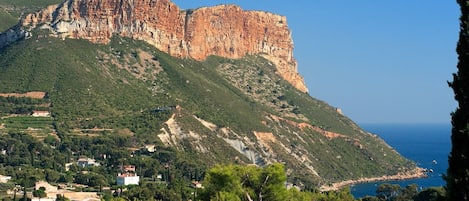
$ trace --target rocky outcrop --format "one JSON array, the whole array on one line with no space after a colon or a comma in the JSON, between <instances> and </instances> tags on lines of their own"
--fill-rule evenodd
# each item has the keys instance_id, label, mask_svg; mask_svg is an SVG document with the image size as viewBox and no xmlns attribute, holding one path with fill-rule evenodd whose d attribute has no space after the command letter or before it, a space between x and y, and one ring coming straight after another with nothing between
<instances>
[{"instance_id":1,"label":"rocky outcrop","mask_svg":"<svg viewBox=\"0 0 469 201\"><path fill-rule=\"evenodd\" d=\"M190 57L198 60L202 60L211 55L215 55L230 58L239 58L249 54L258 54L262 55L276 65L277 73L299 90L304 92L308 91L302 78L297 71L297 64L293 56L293 44L290 31L287 25L286 17L262 11L245 11L234 5L222 5L211 7L205 7L193 10L182 10L170 0L68 0L57 6L51 6L36 13L30 14L24 17L21 23L23 27L35 27L39 25L47 25L58 37L82 38L98 43L107 43L114 34L146 41L159 49L177 57Z\"/></svg>"},{"instance_id":2,"label":"rocky outcrop","mask_svg":"<svg viewBox=\"0 0 469 201\"><path fill-rule=\"evenodd\" d=\"M348 180L330 184L324 185L323 185L318 189L323 192L328 191L335 191L340 189L346 186L362 183L366 183L382 181L392 181L405 180L421 178L427 177L427 174L425 169L424 168L416 167L416 168L396 173L398 174L390 175L386 175L378 177L364 178L360 178L353 180Z\"/></svg>"}]
</instances>

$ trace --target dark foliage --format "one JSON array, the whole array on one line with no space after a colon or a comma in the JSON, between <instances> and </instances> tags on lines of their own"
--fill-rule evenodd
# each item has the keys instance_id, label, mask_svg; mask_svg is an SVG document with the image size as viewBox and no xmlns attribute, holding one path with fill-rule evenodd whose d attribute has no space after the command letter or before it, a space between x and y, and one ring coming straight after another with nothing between
<instances>
[{"instance_id":1,"label":"dark foliage","mask_svg":"<svg viewBox=\"0 0 469 201\"><path fill-rule=\"evenodd\" d=\"M456 101L458 102L458 107L452 114L452 133L451 137L452 143L452 148L449 157L449 165L446 178L447 186L447 195L449 200L469 200L469 126L469 45L469 29L468 25L469 19L469 6L468 1L462 0L457 0L461 10L459 40L457 44L458 62L457 66L458 72L453 75L453 81L449 83L454 92Z\"/></svg>"}]
</instances>

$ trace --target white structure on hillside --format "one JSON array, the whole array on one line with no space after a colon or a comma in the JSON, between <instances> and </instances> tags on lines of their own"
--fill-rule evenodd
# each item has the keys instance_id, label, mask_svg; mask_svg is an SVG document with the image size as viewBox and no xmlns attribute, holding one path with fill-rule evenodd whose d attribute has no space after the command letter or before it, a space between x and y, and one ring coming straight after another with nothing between
<instances>
[{"instance_id":1,"label":"white structure on hillside","mask_svg":"<svg viewBox=\"0 0 469 201\"><path fill-rule=\"evenodd\" d=\"M136 173L136 167L133 165L121 165L120 168L120 173L118 173L117 180L117 185L121 186L132 185L139 185L139 177Z\"/></svg>"},{"instance_id":2,"label":"white structure on hillside","mask_svg":"<svg viewBox=\"0 0 469 201\"><path fill-rule=\"evenodd\" d=\"M66 163L65 166L65 170L68 171L70 170L70 166L72 166L74 164L78 165L77 166L82 168L96 166L100 166L100 164L98 161L97 163L95 159L87 158L79 158L76 162L70 163Z\"/></svg>"},{"instance_id":3,"label":"white structure on hillside","mask_svg":"<svg viewBox=\"0 0 469 201\"><path fill-rule=\"evenodd\" d=\"M80 167L84 167L82 168L87 167L96 166L100 166L100 164L96 162L96 160L95 159L87 158L81 158L77 160L77 165Z\"/></svg>"},{"instance_id":4,"label":"white structure on hillside","mask_svg":"<svg viewBox=\"0 0 469 201\"><path fill-rule=\"evenodd\" d=\"M155 145L145 145L145 150L150 153L154 153L155 151Z\"/></svg>"},{"instance_id":5,"label":"white structure on hillside","mask_svg":"<svg viewBox=\"0 0 469 201\"><path fill-rule=\"evenodd\" d=\"M118 174L117 179L116 178L118 187L119 186L134 185L139 185L139 176L135 173L124 173L122 174Z\"/></svg>"},{"instance_id":6,"label":"white structure on hillside","mask_svg":"<svg viewBox=\"0 0 469 201\"><path fill-rule=\"evenodd\" d=\"M192 181L191 186L193 188L203 188L202 183L201 183L197 181Z\"/></svg>"}]
</instances>

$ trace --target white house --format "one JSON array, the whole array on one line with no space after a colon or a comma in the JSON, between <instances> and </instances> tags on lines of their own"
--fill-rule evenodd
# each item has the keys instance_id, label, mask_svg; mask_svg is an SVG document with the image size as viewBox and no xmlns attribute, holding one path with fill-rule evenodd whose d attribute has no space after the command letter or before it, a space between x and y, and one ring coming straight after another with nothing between
<instances>
[{"instance_id":1,"label":"white house","mask_svg":"<svg viewBox=\"0 0 469 201\"><path fill-rule=\"evenodd\" d=\"M197 181L192 181L191 186L193 188L203 188L202 183L201 183Z\"/></svg>"},{"instance_id":2,"label":"white house","mask_svg":"<svg viewBox=\"0 0 469 201\"><path fill-rule=\"evenodd\" d=\"M157 179L161 180L163 176L161 175L163 174L158 174L157 177Z\"/></svg>"},{"instance_id":3,"label":"white house","mask_svg":"<svg viewBox=\"0 0 469 201\"><path fill-rule=\"evenodd\" d=\"M155 145L145 145L145 147L146 151L150 153L154 153L155 151Z\"/></svg>"},{"instance_id":4,"label":"white house","mask_svg":"<svg viewBox=\"0 0 469 201\"><path fill-rule=\"evenodd\" d=\"M117 179L117 185L124 185L122 186L131 185L139 185L139 176L135 173L125 173L121 174L118 174Z\"/></svg>"},{"instance_id":5,"label":"white house","mask_svg":"<svg viewBox=\"0 0 469 201\"><path fill-rule=\"evenodd\" d=\"M82 168L87 167L96 166L100 166L100 164L96 162L96 160L95 159L87 158L81 158L77 160L77 165L80 167L84 167Z\"/></svg>"}]
</instances>

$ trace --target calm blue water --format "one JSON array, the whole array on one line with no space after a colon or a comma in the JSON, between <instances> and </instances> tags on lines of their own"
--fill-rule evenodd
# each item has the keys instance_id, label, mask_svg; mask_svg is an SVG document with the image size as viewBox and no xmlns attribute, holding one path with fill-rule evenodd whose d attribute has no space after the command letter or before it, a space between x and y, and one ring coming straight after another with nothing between
<instances>
[{"instance_id":1,"label":"calm blue water","mask_svg":"<svg viewBox=\"0 0 469 201\"><path fill-rule=\"evenodd\" d=\"M421 167L435 170L429 174L429 178L414 179L402 181L396 181L376 182L352 185L351 190L356 199L368 195L375 196L376 187L383 183L387 183L398 184L404 187L410 184L416 184L420 187L425 188L435 186L444 186L445 182L442 177L446 172L448 165L448 155L450 151L451 145L450 137L451 133L451 124L363 124L361 127L370 132L378 135L405 157L415 161ZM434 159L437 163L433 163Z\"/></svg>"}]
</instances>

